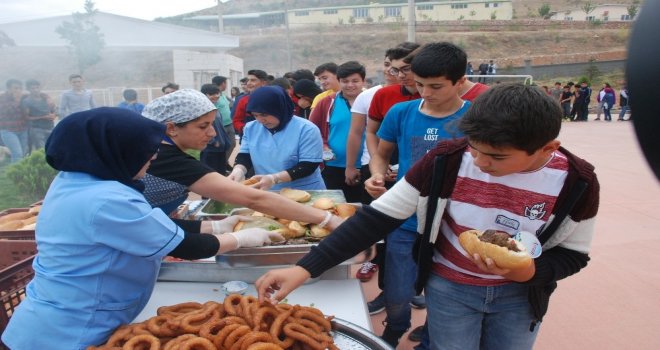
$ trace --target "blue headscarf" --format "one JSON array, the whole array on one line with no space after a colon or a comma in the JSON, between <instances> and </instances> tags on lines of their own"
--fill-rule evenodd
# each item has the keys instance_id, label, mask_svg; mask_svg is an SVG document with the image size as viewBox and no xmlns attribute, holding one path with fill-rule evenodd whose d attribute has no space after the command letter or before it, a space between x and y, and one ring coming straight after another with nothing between
<instances>
[{"instance_id":1,"label":"blue headscarf","mask_svg":"<svg viewBox=\"0 0 660 350\"><path fill-rule=\"evenodd\" d=\"M249 98L246 109L250 113L262 113L274 116L281 122L276 128L269 130L272 132L281 131L293 117L294 107L293 101L285 90L279 86L266 86L257 89L249 95Z\"/></svg>"},{"instance_id":2,"label":"blue headscarf","mask_svg":"<svg viewBox=\"0 0 660 350\"><path fill-rule=\"evenodd\" d=\"M165 125L145 118L138 114L129 110L110 107L103 107L72 114L60 121L53 130L45 145L46 155L46 161L54 168L61 171L78 172L88 173L104 180L114 180L141 191L145 188L143 183L132 179L147 162L157 152L165 131Z\"/></svg>"}]
</instances>

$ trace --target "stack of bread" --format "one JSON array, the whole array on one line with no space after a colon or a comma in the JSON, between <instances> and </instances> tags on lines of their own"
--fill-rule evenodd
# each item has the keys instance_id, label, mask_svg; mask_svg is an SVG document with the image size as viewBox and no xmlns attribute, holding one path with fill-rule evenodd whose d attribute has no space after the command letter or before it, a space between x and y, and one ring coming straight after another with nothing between
<instances>
[{"instance_id":1,"label":"stack of bread","mask_svg":"<svg viewBox=\"0 0 660 350\"><path fill-rule=\"evenodd\" d=\"M3 216L0 216L0 231L27 230L33 230L36 228L36 224L37 216L41 207L40 205L36 205L27 211L23 211L7 214Z\"/></svg>"}]
</instances>

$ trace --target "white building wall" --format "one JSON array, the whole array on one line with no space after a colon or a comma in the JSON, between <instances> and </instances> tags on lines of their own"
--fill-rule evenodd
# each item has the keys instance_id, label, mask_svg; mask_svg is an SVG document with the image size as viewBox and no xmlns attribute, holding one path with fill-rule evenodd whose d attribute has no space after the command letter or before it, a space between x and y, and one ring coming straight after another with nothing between
<instances>
[{"instance_id":1,"label":"white building wall","mask_svg":"<svg viewBox=\"0 0 660 350\"><path fill-rule=\"evenodd\" d=\"M242 77L243 67L243 60L235 56L227 54L221 53L200 52L183 50L173 50L172 55L174 79L182 88L190 88L199 90L202 84L210 83L213 76L218 75L226 76L230 81L227 86L235 86L239 85L238 81L231 81L237 76L236 72L241 72L239 79Z\"/></svg>"},{"instance_id":2,"label":"white building wall","mask_svg":"<svg viewBox=\"0 0 660 350\"><path fill-rule=\"evenodd\" d=\"M596 20L604 22L611 21L630 21L635 20L628 15L628 5L597 5L595 9L588 14L582 9L565 10L559 11L549 18L552 20L562 20L583 21L590 20L592 21Z\"/></svg>"}]
</instances>

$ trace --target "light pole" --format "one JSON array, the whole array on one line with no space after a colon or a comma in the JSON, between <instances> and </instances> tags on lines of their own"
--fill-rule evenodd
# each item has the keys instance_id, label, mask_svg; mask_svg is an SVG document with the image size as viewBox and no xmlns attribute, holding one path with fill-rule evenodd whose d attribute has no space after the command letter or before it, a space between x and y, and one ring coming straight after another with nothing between
<instances>
[{"instance_id":1,"label":"light pole","mask_svg":"<svg viewBox=\"0 0 660 350\"><path fill-rule=\"evenodd\" d=\"M216 7L218 19L218 32L223 35L224 31L223 14L222 4L227 2L230 0L217 0L217 5Z\"/></svg>"},{"instance_id":2,"label":"light pole","mask_svg":"<svg viewBox=\"0 0 660 350\"><path fill-rule=\"evenodd\" d=\"M415 27L416 25L415 2L414 0L408 0L408 31L407 40L410 42L415 42L416 31Z\"/></svg>"}]
</instances>

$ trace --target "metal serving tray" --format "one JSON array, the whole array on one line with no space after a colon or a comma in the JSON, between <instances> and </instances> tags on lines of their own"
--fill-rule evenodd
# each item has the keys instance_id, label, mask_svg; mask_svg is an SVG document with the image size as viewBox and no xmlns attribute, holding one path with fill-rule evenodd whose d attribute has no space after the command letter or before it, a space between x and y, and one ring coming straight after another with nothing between
<instances>
[{"instance_id":1,"label":"metal serving tray","mask_svg":"<svg viewBox=\"0 0 660 350\"><path fill-rule=\"evenodd\" d=\"M275 246L256 248L242 248L232 252L216 257L215 263L212 259L206 259L202 261L190 261L170 262L166 261L162 262L158 280L162 281L212 282L222 282L234 280L239 280L249 283L253 283L262 275L271 269L291 266L306 254L313 245L283 246ZM347 269L349 265L362 263L371 260L376 254L375 244L352 258L347 260L339 265Z\"/></svg>"},{"instance_id":2,"label":"metal serving tray","mask_svg":"<svg viewBox=\"0 0 660 350\"><path fill-rule=\"evenodd\" d=\"M347 321L336 318L331 321L334 342L337 347L342 350L393 350L393 348L382 339L369 331L359 326Z\"/></svg>"},{"instance_id":3,"label":"metal serving tray","mask_svg":"<svg viewBox=\"0 0 660 350\"><path fill-rule=\"evenodd\" d=\"M210 219L213 220L222 219L246 208L239 206L216 201L211 199L206 199L199 208L199 209L193 212L193 219L200 220L206 220ZM346 203L346 200L341 190L308 190L311 196L311 200L302 204L310 205L317 199L323 197L332 199L336 203ZM276 190L272 192L278 193Z\"/></svg>"}]
</instances>

